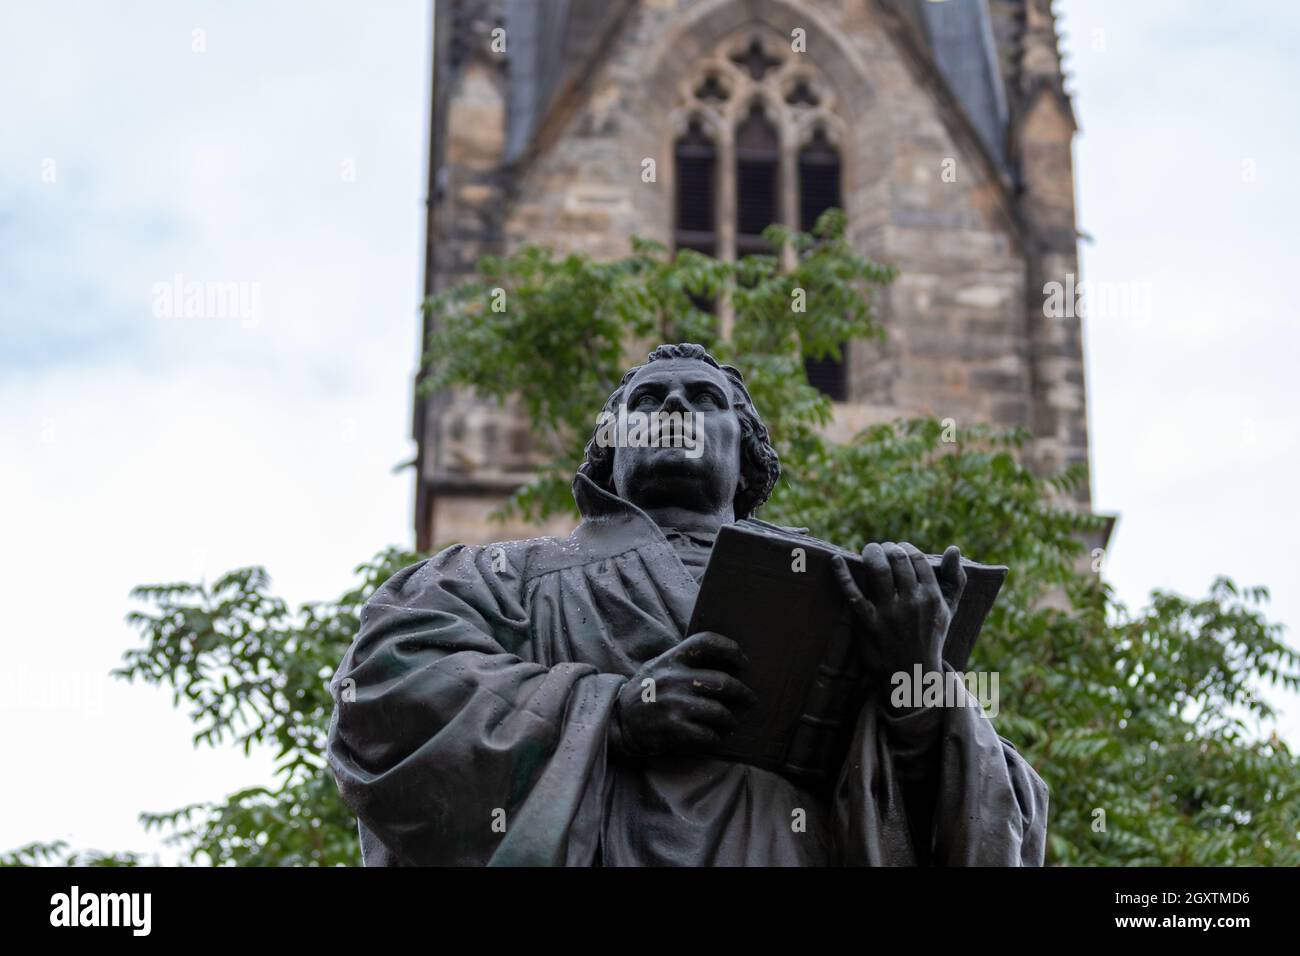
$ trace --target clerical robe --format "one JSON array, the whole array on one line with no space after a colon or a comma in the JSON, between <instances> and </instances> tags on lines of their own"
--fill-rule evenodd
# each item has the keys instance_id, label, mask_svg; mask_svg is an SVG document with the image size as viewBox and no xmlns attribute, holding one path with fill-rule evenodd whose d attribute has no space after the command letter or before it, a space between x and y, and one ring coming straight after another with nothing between
<instances>
[{"instance_id":1,"label":"clerical robe","mask_svg":"<svg viewBox=\"0 0 1300 956\"><path fill-rule=\"evenodd\" d=\"M703 756L624 757L609 748L609 733L617 693L641 665L683 640L699 584L657 525L640 509L579 475L573 488L583 518L573 534L475 546L458 545L393 576L362 609L360 632L338 669L327 756L344 800L358 817L364 863L379 865L1040 865L1044 855L1047 787L976 706L924 709L897 716L871 700L862 708L851 747L835 786L818 793L771 771Z\"/></svg>"}]
</instances>

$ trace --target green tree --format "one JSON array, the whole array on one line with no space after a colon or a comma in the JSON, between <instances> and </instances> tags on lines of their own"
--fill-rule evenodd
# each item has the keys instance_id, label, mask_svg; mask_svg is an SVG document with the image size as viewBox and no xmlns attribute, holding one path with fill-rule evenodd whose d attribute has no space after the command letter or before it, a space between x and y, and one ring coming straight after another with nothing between
<instances>
[{"instance_id":1,"label":"green tree","mask_svg":"<svg viewBox=\"0 0 1300 956\"><path fill-rule=\"evenodd\" d=\"M843 217L832 211L811 235L770 228L773 253L730 263L637 241L630 256L609 263L534 247L480 263L478 278L428 302L439 323L430 344L428 389L469 388L485 399L516 400L535 425L547 458L536 479L515 493L502 510L535 520L574 509L567 488L599 408L627 364L629 342L698 341L742 369L781 454L786 477L761 515L854 548L873 540L907 540L933 552L955 542L969 555L1013 570L976 648L972 668L999 675L998 730L1018 747L1051 787L1048 862L1074 864L1300 864L1300 761L1276 735L1263 736L1275 715L1256 691L1264 684L1300 689L1300 660L1261 611L1268 594L1219 579L1199 601L1159 591L1140 612L1124 608L1098 574L1086 571L1081 537L1100 521L1066 504L1083 472L1038 476L1020 460L1027 433L917 419L869 428L845 444L825 441L818 431L830 420L831 404L806 382L802 358L837 354L841 342L881 337L870 308L871 294L894 274L859 255L843 237ZM245 790L218 802L141 816L147 826L160 828L196 862L251 865L357 863L355 825L324 768L323 747L331 706L326 681L355 633L360 605L388 574L419 556L390 549L359 569L360 584L340 599L290 610L272 595L263 569L236 570L210 585L178 584L137 589L147 608L131 616L145 641L127 654L119 676L171 687L197 724L196 743L273 744L280 758L277 787ZM33 844L0 860L20 864L62 858L67 848ZM701 304L726 297L737 318L729 339Z\"/></svg>"}]
</instances>

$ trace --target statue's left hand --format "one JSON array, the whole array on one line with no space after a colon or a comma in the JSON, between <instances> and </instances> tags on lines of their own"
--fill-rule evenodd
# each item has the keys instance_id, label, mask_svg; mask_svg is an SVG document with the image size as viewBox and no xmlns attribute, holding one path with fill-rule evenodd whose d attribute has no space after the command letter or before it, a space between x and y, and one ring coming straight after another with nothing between
<instances>
[{"instance_id":1,"label":"statue's left hand","mask_svg":"<svg viewBox=\"0 0 1300 956\"><path fill-rule=\"evenodd\" d=\"M941 671L943 646L950 623L966 581L959 549L953 545L945 551L937 576L927 557L912 544L870 543L862 551L867 570L864 590L858 587L842 557L832 558L833 569L854 618L865 670L875 685L884 689L897 672L911 673L917 663L926 671Z\"/></svg>"}]
</instances>

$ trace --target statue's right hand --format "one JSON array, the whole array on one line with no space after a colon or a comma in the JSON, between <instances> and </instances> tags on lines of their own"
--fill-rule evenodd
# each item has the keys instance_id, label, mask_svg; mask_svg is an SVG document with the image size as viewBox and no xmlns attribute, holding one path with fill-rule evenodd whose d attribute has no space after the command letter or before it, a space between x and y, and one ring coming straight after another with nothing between
<instances>
[{"instance_id":1,"label":"statue's right hand","mask_svg":"<svg viewBox=\"0 0 1300 956\"><path fill-rule=\"evenodd\" d=\"M755 693L733 675L743 667L745 659L737 643L715 632L698 632L647 663L621 688L615 706L618 749L629 755L652 755L703 752L737 724L738 715L757 701Z\"/></svg>"}]
</instances>

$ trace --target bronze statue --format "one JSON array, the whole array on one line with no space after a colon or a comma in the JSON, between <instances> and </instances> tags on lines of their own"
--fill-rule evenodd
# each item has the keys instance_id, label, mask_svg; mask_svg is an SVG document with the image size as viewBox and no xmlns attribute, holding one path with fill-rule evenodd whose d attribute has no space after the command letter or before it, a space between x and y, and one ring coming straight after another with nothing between
<instances>
[{"instance_id":1,"label":"bronze statue","mask_svg":"<svg viewBox=\"0 0 1300 956\"><path fill-rule=\"evenodd\" d=\"M334 678L336 706L329 739L329 761L344 800L358 816L366 865L1042 865L1047 811L1046 786L976 706L929 706L889 693L900 675L944 675L944 640L962 599L965 574L957 548L930 559L909 544L868 544L853 574L843 556L833 554L823 576L843 599L848 682L858 690L842 751L832 751L834 772L823 781L718 755L759 698L747 683L746 634L687 633L710 553L724 529L797 534L751 517L780 477L778 459L738 371L720 365L699 345L662 345L626 375L610 399L573 485L582 520L571 536L454 547L397 574L375 593L362 612L361 630ZM660 435L610 425L615 412L669 423Z\"/></svg>"}]
</instances>

